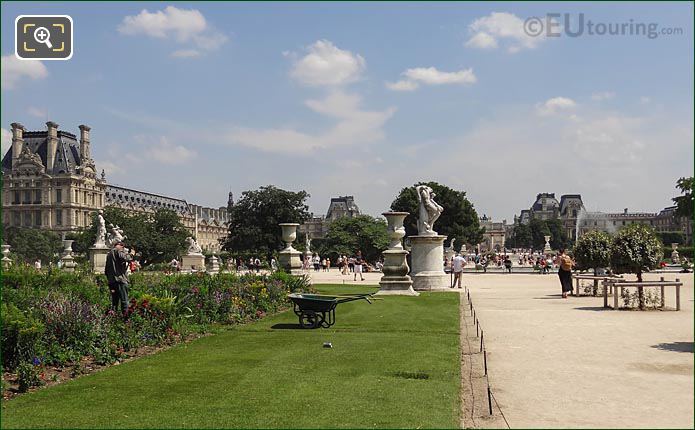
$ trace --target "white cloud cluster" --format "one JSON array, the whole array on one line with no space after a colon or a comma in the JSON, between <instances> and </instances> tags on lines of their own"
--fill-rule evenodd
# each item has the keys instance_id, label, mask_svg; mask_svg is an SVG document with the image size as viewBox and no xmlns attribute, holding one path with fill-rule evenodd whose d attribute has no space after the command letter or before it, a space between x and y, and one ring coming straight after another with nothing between
<instances>
[{"instance_id":1,"label":"white cloud cluster","mask_svg":"<svg viewBox=\"0 0 695 430\"><path fill-rule=\"evenodd\" d=\"M552 115L558 113L562 111L566 111L572 109L577 105L575 101L569 98L563 97L554 97L542 103L536 105L536 109L538 114L543 116Z\"/></svg>"},{"instance_id":2,"label":"white cloud cluster","mask_svg":"<svg viewBox=\"0 0 695 430\"><path fill-rule=\"evenodd\" d=\"M497 49L500 41L504 40L508 52L514 53L524 49L532 49L537 47L545 38L542 34L534 37L528 35L524 29L524 21L514 14L505 12L494 12L489 15L478 18L474 22L469 25L469 31L473 34L464 46L480 49Z\"/></svg>"},{"instance_id":3,"label":"white cloud cluster","mask_svg":"<svg viewBox=\"0 0 695 430\"><path fill-rule=\"evenodd\" d=\"M322 99L305 100L305 105L313 111L323 116L329 117L337 120L336 124L325 132L310 134L292 128L262 129L237 128L227 135L227 140L230 144L248 146L262 151L289 154L309 154L313 151L356 145L363 145L376 142L384 138L383 125L395 114L395 108L390 108L383 111L366 111L361 108L361 96L354 94L348 94L340 90L335 90Z\"/></svg>"},{"instance_id":4,"label":"white cloud cluster","mask_svg":"<svg viewBox=\"0 0 695 430\"><path fill-rule=\"evenodd\" d=\"M14 54L2 55L2 77L1 82L3 90L10 90L15 89L20 81L25 78L33 80L43 79L48 76L48 71L46 67L41 61L35 60L19 60Z\"/></svg>"},{"instance_id":5,"label":"white cloud cluster","mask_svg":"<svg viewBox=\"0 0 695 430\"><path fill-rule=\"evenodd\" d=\"M177 145L170 143L166 137L161 137L158 142L148 145L144 152L145 157L163 164L170 165L179 165L187 163L197 155L196 152L181 145Z\"/></svg>"},{"instance_id":6,"label":"white cloud cluster","mask_svg":"<svg viewBox=\"0 0 695 430\"><path fill-rule=\"evenodd\" d=\"M290 74L292 78L307 86L340 86L357 81L366 67L366 62L362 56L337 47L331 42L327 40L319 40L306 48L308 54L294 61Z\"/></svg>"},{"instance_id":7,"label":"white cloud cluster","mask_svg":"<svg viewBox=\"0 0 695 430\"><path fill-rule=\"evenodd\" d=\"M201 12L195 9L180 9L174 6L168 6L163 10L152 12L144 9L136 16L126 16L118 27L118 31L122 34L133 36L140 34L161 39L172 39L181 44L188 44L194 46L172 52L170 56L178 58L190 58L199 57L204 53L219 49L229 38L210 26Z\"/></svg>"},{"instance_id":8,"label":"white cloud cluster","mask_svg":"<svg viewBox=\"0 0 695 430\"><path fill-rule=\"evenodd\" d=\"M434 67L422 68L416 68L408 69L401 74L404 78L394 83L387 82L386 87L391 90L398 91L412 91L418 88L422 84L427 85L464 84L471 84L476 83L477 79L471 68L461 70L454 72L447 72L439 71Z\"/></svg>"}]
</instances>

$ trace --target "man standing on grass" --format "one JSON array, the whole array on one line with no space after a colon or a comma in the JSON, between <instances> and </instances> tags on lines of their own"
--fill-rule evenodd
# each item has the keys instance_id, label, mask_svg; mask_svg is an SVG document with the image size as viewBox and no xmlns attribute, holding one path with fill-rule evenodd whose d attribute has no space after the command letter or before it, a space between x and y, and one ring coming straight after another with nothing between
<instances>
[{"instance_id":1,"label":"man standing on grass","mask_svg":"<svg viewBox=\"0 0 695 430\"><path fill-rule=\"evenodd\" d=\"M461 289L461 285L462 271L465 265L465 259L458 252L454 258L453 257L452 263L452 267L454 274L454 279L453 284L450 288L455 288L457 284L460 290Z\"/></svg>"},{"instance_id":2,"label":"man standing on grass","mask_svg":"<svg viewBox=\"0 0 695 430\"><path fill-rule=\"evenodd\" d=\"M126 253L123 241L118 241L114 244L114 248L107 254L105 272L107 278L112 301L111 309L116 312L120 303L121 309L124 315L127 315L128 307L128 279L127 272L128 262L132 261L135 250L131 249L130 253Z\"/></svg>"}]
</instances>

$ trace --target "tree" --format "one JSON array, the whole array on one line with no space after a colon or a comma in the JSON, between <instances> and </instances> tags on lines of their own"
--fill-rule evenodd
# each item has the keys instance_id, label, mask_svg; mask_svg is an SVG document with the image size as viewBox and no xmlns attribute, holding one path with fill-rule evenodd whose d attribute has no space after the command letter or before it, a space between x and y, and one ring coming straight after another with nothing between
<instances>
[{"instance_id":1,"label":"tree","mask_svg":"<svg viewBox=\"0 0 695 430\"><path fill-rule=\"evenodd\" d=\"M569 241L561 219L550 219L545 221L551 236L550 244L553 249L562 249L566 248L569 243Z\"/></svg>"},{"instance_id":2,"label":"tree","mask_svg":"<svg viewBox=\"0 0 695 430\"><path fill-rule=\"evenodd\" d=\"M380 258L382 252L388 248L389 242L387 228L387 223L382 219L377 219L368 215L360 215L350 218L346 217L335 220L331 223L325 239L320 241L320 247L316 249L333 256L342 255L354 255L357 250L361 251L364 258L368 261L375 261Z\"/></svg>"},{"instance_id":3,"label":"tree","mask_svg":"<svg viewBox=\"0 0 695 430\"><path fill-rule=\"evenodd\" d=\"M611 266L616 273L635 273L637 276L637 281L642 283L642 274L657 267L663 256L663 245L660 241L652 228L641 224L632 224L620 230L613 240L611 247ZM643 287L638 287L639 305L641 309L644 305Z\"/></svg>"},{"instance_id":4,"label":"tree","mask_svg":"<svg viewBox=\"0 0 695 430\"><path fill-rule=\"evenodd\" d=\"M533 240L531 232L529 225L523 224L517 224L513 229L509 238L506 242L507 243L506 248L531 248L533 245Z\"/></svg>"},{"instance_id":5,"label":"tree","mask_svg":"<svg viewBox=\"0 0 695 430\"><path fill-rule=\"evenodd\" d=\"M7 227L4 232L4 239L7 244L11 246L11 250L17 257L26 262L32 262L38 259L45 263L50 262L56 262L64 247L60 238L57 234L47 230L12 227Z\"/></svg>"},{"instance_id":6,"label":"tree","mask_svg":"<svg viewBox=\"0 0 695 430\"><path fill-rule=\"evenodd\" d=\"M545 236L552 236L550 230L547 223L543 220L536 218L532 218L529 223L529 228L531 232L532 240L532 248L537 249L543 249L545 244Z\"/></svg>"},{"instance_id":7,"label":"tree","mask_svg":"<svg viewBox=\"0 0 695 430\"><path fill-rule=\"evenodd\" d=\"M303 223L309 216L308 207L305 202L309 195L306 191L292 192L269 185L254 191L245 191L237 203L233 206L229 215L229 234L223 248L228 251L247 253L254 253L269 256L275 251L284 248L281 230L278 224L289 222Z\"/></svg>"},{"instance_id":8,"label":"tree","mask_svg":"<svg viewBox=\"0 0 695 430\"><path fill-rule=\"evenodd\" d=\"M418 234L417 223L419 204L415 187L419 185L429 185L436 195L435 201L445 209L436 222L434 228L440 235L444 235L450 239L455 238L459 245L465 244L476 245L482 242L484 229L480 227L478 215L473 206L467 198L465 192L455 190L435 182L420 182L411 187L403 188L391 205L391 210L409 212L404 221L407 236Z\"/></svg>"},{"instance_id":9,"label":"tree","mask_svg":"<svg viewBox=\"0 0 695 430\"><path fill-rule=\"evenodd\" d=\"M677 180L676 188L680 189L682 195L672 199L677 206L676 215L679 216L686 217L690 220L693 216L693 210L695 203L692 192L693 192L693 187L695 183L694 177L683 177Z\"/></svg>"},{"instance_id":10,"label":"tree","mask_svg":"<svg viewBox=\"0 0 695 430\"><path fill-rule=\"evenodd\" d=\"M592 231L584 234L578 239L574 247L573 254L579 270L583 270L594 269L595 276L598 268L603 268L608 267L611 263L611 238L609 234L601 231Z\"/></svg>"},{"instance_id":11,"label":"tree","mask_svg":"<svg viewBox=\"0 0 695 430\"><path fill-rule=\"evenodd\" d=\"M103 214L108 231L111 224L119 226L124 232L126 245L136 250L143 266L151 264L167 262L181 254L185 250L187 237L192 235L181 222L177 214L173 211L166 209L159 209L152 213L129 213L120 208L106 207ZM91 226L69 236L75 240L73 248L76 252L86 253L95 242L97 227L97 214L94 212Z\"/></svg>"}]
</instances>

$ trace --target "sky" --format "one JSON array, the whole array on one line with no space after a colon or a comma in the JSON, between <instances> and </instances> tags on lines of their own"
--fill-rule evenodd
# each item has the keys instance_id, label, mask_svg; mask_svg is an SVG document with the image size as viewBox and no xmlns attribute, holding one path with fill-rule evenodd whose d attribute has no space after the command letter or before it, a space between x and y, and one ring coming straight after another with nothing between
<instances>
[{"instance_id":1,"label":"sky","mask_svg":"<svg viewBox=\"0 0 695 430\"><path fill-rule=\"evenodd\" d=\"M331 197L352 194L362 211L375 216L386 210L400 190L419 181L436 181L465 192L480 215L511 222L514 215L531 206L537 193L581 194L587 210L657 212L672 203L677 178L693 175L693 3L493 3L221 3L81 2L77 3L3 2L1 7L2 89L1 117L3 153L11 143L10 123L20 122L29 130L45 130L46 120L57 122L62 129L79 135L79 124L91 126L91 147L98 170L106 170L107 182L214 207L225 206L229 190L238 198L242 192L270 184L290 190L307 190L311 212L324 216ZM14 20L20 14L68 14L74 21L74 55L69 61L24 61L14 58ZM623 34L607 34L608 23ZM651 36L642 29L655 29Z\"/></svg>"}]
</instances>

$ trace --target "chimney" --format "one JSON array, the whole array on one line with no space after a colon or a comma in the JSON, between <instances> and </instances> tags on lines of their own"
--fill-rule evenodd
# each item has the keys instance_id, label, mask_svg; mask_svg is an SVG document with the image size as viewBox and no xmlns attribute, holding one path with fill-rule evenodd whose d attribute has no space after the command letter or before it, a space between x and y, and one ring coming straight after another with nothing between
<instances>
[{"instance_id":1,"label":"chimney","mask_svg":"<svg viewBox=\"0 0 695 430\"><path fill-rule=\"evenodd\" d=\"M15 163L22 151L24 146L23 133L25 130L24 126L18 123L11 123L12 131L12 165L14 166Z\"/></svg>"},{"instance_id":2,"label":"chimney","mask_svg":"<svg viewBox=\"0 0 695 430\"><path fill-rule=\"evenodd\" d=\"M54 165L58 144L58 129L59 125L51 121L47 121L46 125L48 129L47 138L47 151L46 172L52 172Z\"/></svg>"},{"instance_id":3,"label":"chimney","mask_svg":"<svg viewBox=\"0 0 695 430\"><path fill-rule=\"evenodd\" d=\"M628 208L624 208L624 212L623 212L626 216L628 213Z\"/></svg>"},{"instance_id":4,"label":"chimney","mask_svg":"<svg viewBox=\"0 0 695 430\"><path fill-rule=\"evenodd\" d=\"M89 136L91 128L86 125L79 125L80 133L80 152L83 164L87 160L91 159L90 140Z\"/></svg>"}]
</instances>

